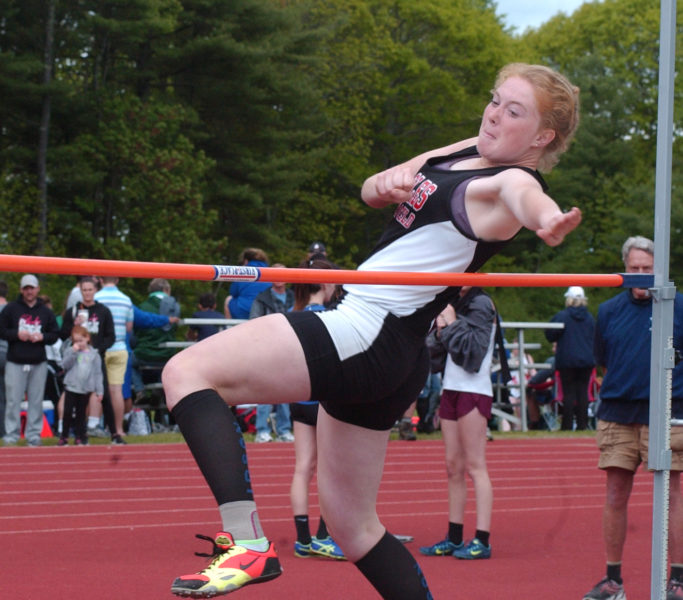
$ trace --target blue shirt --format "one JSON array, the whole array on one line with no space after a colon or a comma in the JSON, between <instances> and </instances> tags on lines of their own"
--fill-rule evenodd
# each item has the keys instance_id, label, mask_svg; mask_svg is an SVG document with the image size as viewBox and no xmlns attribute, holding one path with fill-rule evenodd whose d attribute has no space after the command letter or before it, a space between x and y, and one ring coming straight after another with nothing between
<instances>
[{"instance_id":1,"label":"blue shirt","mask_svg":"<svg viewBox=\"0 0 683 600\"><path fill-rule=\"evenodd\" d=\"M198 335L197 341L200 341L219 332L222 328L217 325L207 324L203 324L201 325L191 325L189 329L196 331ZM214 310L200 310L195 312L192 316L193 319L225 319L225 316Z\"/></svg>"},{"instance_id":2,"label":"blue shirt","mask_svg":"<svg viewBox=\"0 0 683 600\"><path fill-rule=\"evenodd\" d=\"M251 306L256 296L266 289L268 289L273 284L265 282L244 282L238 281L231 284L228 294L232 297L228 304L231 318L238 319L248 319L249 317ZM267 267L266 263L254 260L248 262L246 266L261 267Z\"/></svg>"},{"instance_id":3,"label":"blue shirt","mask_svg":"<svg viewBox=\"0 0 683 600\"><path fill-rule=\"evenodd\" d=\"M127 349L126 340L126 324L134 321L133 304L130 298L124 294L115 286L106 285L94 295L95 300L107 306L112 314L115 331L115 342L107 351L118 351Z\"/></svg>"},{"instance_id":4,"label":"blue shirt","mask_svg":"<svg viewBox=\"0 0 683 600\"><path fill-rule=\"evenodd\" d=\"M633 298L629 289L601 304L598 311L594 349L596 363L607 368L600 391L600 405L598 411L598 419L626 424L634 423L649 424L649 414L652 306L652 299L638 300ZM683 418L683 362L673 369L672 414L677 418ZM674 304L673 345L678 350L683 349L683 294L676 293Z\"/></svg>"},{"instance_id":5,"label":"blue shirt","mask_svg":"<svg viewBox=\"0 0 683 600\"><path fill-rule=\"evenodd\" d=\"M559 312L551 318L551 323L564 323L564 329L551 329L545 330L546 338L552 342L557 342L555 365L557 369L574 368L592 368L594 365L593 348L595 332L595 321L585 306L570 306Z\"/></svg>"}]
</instances>

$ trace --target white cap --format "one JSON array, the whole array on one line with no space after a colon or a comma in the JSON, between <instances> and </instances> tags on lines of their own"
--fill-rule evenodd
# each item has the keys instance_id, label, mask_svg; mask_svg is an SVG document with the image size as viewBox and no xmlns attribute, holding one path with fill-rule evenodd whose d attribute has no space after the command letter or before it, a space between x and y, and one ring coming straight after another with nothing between
<instances>
[{"instance_id":1,"label":"white cap","mask_svg":"<svg viewBox=\"0 0 683 600\"><path fill-rule=\"evenodd\" d=\"M564 296L568 298L582 299L586 298L583 287L578 286L570 286Z\"/></svg>"},{"instance_id":2,"label":"white cap","mask_svg":"<svg viewBox=\"0 0 683 600\"><path fill-rule=\"evenodd\" d=\"M20 285L20 289L27 287L39 287L39 283L37 278L33 275L29 274L25 274L21 279Z\"/></svg>"}]
</instances>

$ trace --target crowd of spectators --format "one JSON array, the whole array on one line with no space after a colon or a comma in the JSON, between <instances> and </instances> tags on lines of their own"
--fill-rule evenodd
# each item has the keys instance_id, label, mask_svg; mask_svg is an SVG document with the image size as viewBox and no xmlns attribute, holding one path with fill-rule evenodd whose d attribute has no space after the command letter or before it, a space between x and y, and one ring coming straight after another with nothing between
<instances>
[{"instance_id":1,"label":"crowd of spectators","mask_svg":"<svg viewBox=\"0 0 683 600\"><path fill-rule=\"evenodd\" d=\"M27 274L22 278L18 302L51 317L43 328L47 340L33 348L36 363L14 363L33 365L21 379L22 391L13 386L10 416L11 430L7 436L5 418L0 418L0 433L8 444L17 442L17 397L31 389L32 393L27 424L27 441L35 445L41 444L37 429L42 426L38 400L54 402L54 434L62 436L64 395L62 359L74 326L83 326L88 332L92 346L99 352L103 362L104 393L101 399L93 392L88 403L87 434L92 437L111 437L114 444L124 444L130 416L135 407L135 399L143 396L150 384L159 384L162 366L176 352L177 324L180 318L180 304L171 294L171 287L167 279L155 278L149 282L149 296L137 307L117 286L117 277L79 276L67 299L63 311L56 314L48 297L39 295L40 285L35 275ZM554 354L546 360L555 363L549 370L526 369L529 429L548 427L540 417L539 407L561 400L562 429L585 429L588 425L588 384L593 371L592 344L594 321L587 308L587 299L582 288L573 286L565 293L566 307L551 318L552 322L564 322L565 330L546 330L547 339L552 341ZM214 322L228 318L255 318L268 313L292 311L294 300L292 291L284 282L266 283L237 282L230 285L222 313L217 310L216 296L212 291L201 294L191 318L208 320L208 324L191 324L184 335L188 343L199 341L224 328ZM293 441L292 426L288 405L259 405L255 410L255 441ZM430 433L439 428L438 408L441 391L441 373L430 373L417 407L417 432ZM7 416L5 367L10 343L0 324L0 415ZM268 255L259 248L246 248L239 257L240 265L269 266ZM402 439L415 440L411 419L409 415L398 424ZM308 249L307 260L328 256L324 244L315 241ZM170 425L169 416L157 411L153 429L159 431ZM9 304L7 283L0 280L0 313ZM513 378L508 399L519 398L519 387ZM10 385L15 386L15 366L10 366ZM517 360L515 348L509 358L513 366ZM524 360L531 364L534 359L527 353ZM275 263L273 267L285 268L285 264ZM57 325L56 340L52 328ZM37 343L23 340L24 345Z\"/></svg>"},{"instance_id":2,"label":"crowd of spectators","mask_svg":"<svg viewBox=\"0 0 683 600\"><path fill-rule=\"evenodd\" d=\"M103 361L104 393L100 400L93 392L88 403L87 434L91 437L111 437L113 443L125 444L128 421L138 399L152 389L161 394L160 374L165 363L182 345L177 331L181 308L166 279L156 278L149 281L147 298L138 306L117 286L117 277L79 276L61 311L54 310L48 297L40 295L39 281L35 275L27 274L21 279L19 298L8 302L8 285L0 280L0 433L8 444L17 442L17 398L31 395L26 417L27 439L30 444L40 444L38 399L54 402L54 433L61 436L64 398L62 358L74 326L84 326ZM519 415L520 388L525 387L528 429L582 430L594 426L594 406L599 380L593 357L595 321L588 308L588 299L582 287L572 286L564 294L564 307L548 319L553 323L562 323L563 329L545 329L545 336L552 346L552 354L543 360L542 368L536 369L533 357L526 350L521 353L526 379L520 382L519 349L513 344L507 354L512 378L496 396L499 405L507 405L510 413ZM206 324L191 323L182 337L187 344L200 341L223 330L220 320L254 318L274 312L286 312L293 309L293 291L283 282L235 282L230 285L221 312L217 308L216 294L211 290L200 294L191 320L207 320ZM439 407L442 390L441 373L431 372L425 384L424 390L397 427L400 439L415 440L415 433L430 433L440 428ZM288 405L257 405L252 426L257 442L293 441L292 426ZM29 314L40 313L44 320L22 321L23 331L40 329L43 339L13 339L20 327L16 321L17 304ZM270 265L267 253L260 248L245 248L237 259L241 265L261 267ZM313 242L308 249L305 260L328 257L324 243ZM152 430L161 431L173 426L169 416L157 411ZM490 427L510 427L506 421L494 416L489 422ZM273 267L286 268L285 264L275 263ZM12 309L2 316L7 305ZM9 376L5 373L9 359Z\"/></svg>"},{"instance_id":3,"label":"crowd of spectators","mask_svg":"<svg viewBox=\"0 0 683 600\"><path fill-rule=\"evenodd\" d=\"M45 432L45 421L50 417L51 433L65 445L71 434L81 446L91 438L110 438L112 444L125 444L132 417L143 406L151 420L149 431L175 430L170 415L164 411L160 376L165 362L185 344L198 342L224 329L226 319L249 319L265 314L293 310L294 294L286 283L237 282L230 285L222 313L218 311L216 294L212 290L201 293L184 336L177 332L182 310L166 279L156 278L148 283L148 296L137 306L121 288L117 277L78 276L61 309L54 306L52 300L41 292L39 278L32 273L21 277L17 298L12 301L7 282L0 280L0 435L5 445L16 445L23 436L31 446L40 446ZM277 414L270 405L261 407L257 421L261 441L293 441L292 426L288 405L279 405ZM76 358L97 353L100 364L101 385L86 392L81 385L72 385L77 374L71 373L71 395L65 409L65 396L70 392L65 382L66 372L81 361ZM238 259L239 265L269 266L267 253L258 248L245 248ZM327 256L324 244L314 241L305 256ZM153 394L160 397L153 411L146 400ZM74 347L74 331L79 344ZM286 267L279 262L272 267Z\"/></svg>"}]
</instances>

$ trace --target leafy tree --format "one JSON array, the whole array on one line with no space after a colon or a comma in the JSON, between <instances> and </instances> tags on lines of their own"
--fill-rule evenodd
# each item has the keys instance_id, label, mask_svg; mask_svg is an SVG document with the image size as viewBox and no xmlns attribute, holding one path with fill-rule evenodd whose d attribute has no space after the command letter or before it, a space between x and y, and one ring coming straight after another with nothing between
<instances>
[{"instance_id":1,"label":"leafy tree","mask_svg":"<svg viewBox=\"0 0 683 600\"><path fill-rule=\"evenodd\" d=\"M60 207L62 231L67 247L89 247L94 256L110 256L130 260L197 261L218 247L222 240L208 240L200 233L213 229L216 213L203 207L202 186L206 173L214 164L203 152L195 150L183 131L195 122L190 112L180 106L146 102L132 95L107 99L101 107L102 117L97 132L81 134L73 143L73 153L82 157L77 171L66 171L69 190L65 190L64 197L71 191L71 202ZM104 190L93 203L92 190Z\"/></svg>"},{"instance_id":2,"label":"leafy tree","mask_svg":"<svg viewBox=\"0 0 683 600\"><path fill-rule=\"evenodd\" d=\"M553 272L618 272L623 270L620 254L621 245L628 236L639 234L651 237L653 233L655 156L656 148L659 17L659 5L643 0L605 0L599 3L586 3L570 17L560 15L535 31L527 32L520 40L530 60L547 64L566 74L581 90L581 122L575 143L547 179L551 187L551 194L562 207L579 206L583 212L583 222L558 249L547 248L531 234L521 236L524 250L515 256L515 266L522 270ZM548 316L548 306L556 305L557 291L540 289L523 292L528 300L517 304L520 316L525 314L542 320ZM613 295L615 290L598 288L589 291L592 309L596 310L599 302ZM674 221L680 223L680 192L674 187L672 200ZM680 113L676 111L675 130L680 132ZM674 182L680 178L678 165L674 164ZM506 299L514 296L516 292L504 291L500 294ZM676 99L680 96L679 83L676 89Z\"/></svg>"},{"instance_id":3,"label":"leafy tree","mask_svg":"<svg viewBox=\"0 0 683 600\"><path fill-rule=\"evenodd\" d=\"M570 18L558 16L537 32L529 35L526 40L537 49L538 53L571 77L582 89L582 120L576 143L563 163L561 188L577 193L585 208L581 234L574 239L595 256L594 268L611 264L610 256L617 253L626 236L635 234L652 235L657 113L659 7L645 0L608 0L601 3L586 4ZM679 129L680 115L677 110L675 129ZM681 95L677 85L676 98Z\"/></svg>"},{"instance_id":4,"label":"leafy tree","mask_svg":"<svg viewBox=\"0 0 683 600\"><path fill-rule=\"evenodd\" d=\"M3 201L12 208L16 229L6 234L6 240L16 238L15 234L20 231L26 236L14 241L27 252L45 251L47 240L46 160L51 98L63 93L63 87L51 82L52 64L50 53L54 18L54 4L34 1L16 2L1 0L0 7L2 18L0 32L0 90L3 100L0 106L0 120L3 126L0 132L0 170L4 175Z\"/></svg>"},{"instance_id":5,"label":"leafy tree","mask_svg":"<svg viewBox=\"0 0 683 600\"><path fill-rule=\"evenodd\" d=\"M584 223L559 248L548 248L531 232L522 232L510 249L487 266L489 271L610 272L621 270L619 247L628 234L652 235L656 127L659 8L648 0L608 0L585 4L571 16L558 16L537 30L513 37L504 29L490 0L287 0L61 0L55 2L54 57L46 57L50 3L33 0L0 0L0 177L0 212L12 217L0 236L0 251L31 254L41 249L41 188L47 205L44 246L45 254L190 262L232 262L245 245L261 245L274 259L295 265L312 239L323 239L340 265L353 268L368 252L391 212L367 209L359 199L359 187L367 176L422 151L477 133L481 112L497 70L512 59L543 63L559 69L581 88L582 120L575 144L546 178L560 207L581 206ZM557 289L495 290L504 318L544 320L558 304ZM671 238L683 227L679 165L674 160ZM44 171L39 170L40 121L47 98L50 109ZM674 243L671 268L674 279L683 268L682 251ZM614 291L591 290L591 307ZM191 285L173 286L194 301ZM142 282L124 283L142 298ZM676 102L676 137L681 129L680 102Z\"/></svg>"},{"instance_id":6,"label":"leafy tree","mask_svg":"<svg viewBox=\"0 0 683 600\"><path fill-rule=\"evenodd\" d=\"M359 201L360 185L368 175L409 158L422 151L477 133L483 106L496 72L510 57L510 38L504 33L491 8L484 2L431 0L420 3L382 0L320 1L308 2L308 27L325 30L326 36L320 51L325 60L315 63L313 74L322 93L323 108L331 123L320 141L330 150L313 186L302 192L289 219L308 222L309 239L321 238L331 242L334 258L350 266L358 264L371 248L390 213L368 209Z\"/></svg>"},{"instance_id":7,"label":"leafy tree","mask_svg":"<svg viewBox=\"0 0 683 600\"><path fill-rule=\"evenodd\" d=\"M97 129L101 98L137 86L141 76L141 46L169 27L169 15L181 5L175 0L121 0L105 2L67 0L46 3L30 0L22 2L3 0L3 26L0 30L0 88L4 97L3 131L0 135L0 160L8 172L32 182L41 201L36 214L41 215L41 228L31 247L48 253L61 250L54 244L54 231L62 225L53 219L53 210L62 200L53 196L54 184L61 179L61 158L66 154L71 162L79 158L69 148L70 142L83 131Z\"/></svg>"},{"instance_id":8,"label":"leafy tree","mask_svg":"<svg viewBox=\"0 0 683 600\"><path fill-rule=\"evenodd\" d=\"M278 258L296 245L297 229L283 226L282 215L297 198L324 154L318 144L319 132L326 127L317 92L308 73L315 44L315 33L302 28L300 10L295 7L282 7L268 0L186 0L166 59L175 96L197 112L202 126L196 142L216 163L209 176L208 204L219 213L220 232L228 237L228 247L222 259L233 262L243 246L261 246Z\"/></svg>"}]
</instances>

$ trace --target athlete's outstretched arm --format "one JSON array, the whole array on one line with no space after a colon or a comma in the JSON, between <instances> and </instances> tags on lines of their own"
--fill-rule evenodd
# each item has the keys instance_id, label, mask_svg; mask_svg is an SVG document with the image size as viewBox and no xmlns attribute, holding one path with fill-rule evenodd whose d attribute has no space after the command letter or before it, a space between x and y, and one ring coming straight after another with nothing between
<instances>
[{"instance_id":1,"label":"athlete's outstretched arm","mask_svg":"<svg viewBox=\"0 0 683 600\"><path fill-rule=\"evenodd\" d=\"M545 242L551 246L559 245L567 234L577 227L581 221L581 212L576 206L567 212L563 212L554 200L544 192L537 180L521 169L509 169L489 178L483 178L472 182L468 188L468 194L472 194L472 201L468 206L468 211L475 233L484 239L493 240L509 239L522 226L534 232Z\"/></svg>"},{"instance_id":2,"label":"athlete's outstretched arm","mask_svg":"<svg viewBox=\"0 0 683 600\"><path fill-rule=\"evenodd\" d=\"M567 212L563 212L552 198L543 192L538 183L525 176L527 183L511 188L509 185L501 195L501 198L523 226L535 232L548 246L557 246L562 242L565 236L578 226L581 221L581 212L576 206Z\"/></svg>"}]
</instances>

